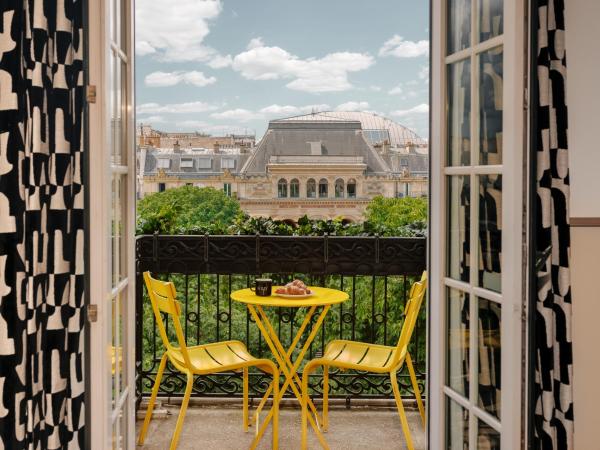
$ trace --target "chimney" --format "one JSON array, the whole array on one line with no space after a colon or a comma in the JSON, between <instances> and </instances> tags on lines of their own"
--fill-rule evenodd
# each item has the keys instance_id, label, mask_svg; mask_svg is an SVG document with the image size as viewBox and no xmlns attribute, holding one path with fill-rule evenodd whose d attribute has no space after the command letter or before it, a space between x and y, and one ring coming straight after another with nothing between
<instances>
[{"instance_id":1,"label":"chimney","mask_svg":"<svg viewBox=\"0 0 600 450\"><path fill-rule=\"evenodd\" d=\"M181 149L180 145L178 141L176 141L173 146L173 149L174 153L181 153Z\"/></svg>"},{"instance_id":2,"label":"chimney","mask_svg":"<svg viewBox=\"0 0 600 450\"><path fill-rule=\"evenodd\" d=\"M382 146L382 154L384 154L384 155L388 153L390 148L390 143L388 140L384 140Z\"/></svg>"}]
</instances>

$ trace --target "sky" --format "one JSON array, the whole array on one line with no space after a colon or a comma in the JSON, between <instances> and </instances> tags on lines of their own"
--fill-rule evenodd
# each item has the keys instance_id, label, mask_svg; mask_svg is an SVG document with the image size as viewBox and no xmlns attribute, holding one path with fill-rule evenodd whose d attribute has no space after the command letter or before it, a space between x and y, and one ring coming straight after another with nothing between
<instances>
[{"instance_id":1,"label":"sky","mask_svg":"<svg viewBox=\"0 0 600 450\"><path fill-rule=\"evenodd\" d=\"M136 104L137 122L150 124L162 131L200 131L216 135L227 133L255 133L258 139L265 132L269 120L317 111L338 110L376 112L414 130L422 137L428 137L428 1L416 0L136 0Z\"/></svg>"}]
</instances>

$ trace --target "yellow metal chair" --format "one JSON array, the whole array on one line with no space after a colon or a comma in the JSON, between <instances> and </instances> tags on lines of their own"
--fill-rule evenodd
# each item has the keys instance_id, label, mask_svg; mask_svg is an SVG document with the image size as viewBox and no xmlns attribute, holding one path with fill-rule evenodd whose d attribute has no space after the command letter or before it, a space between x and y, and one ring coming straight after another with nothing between
<instances>
[{"instance_id":1,"label":"yellow metal chair","mask_svg":"<svg viewBox=\"0 0 600 450\"><path fill-rule=\"evenodd\" d=\"M139 446L143 444L148 429L165 366L168 358L173 366L187 376L187 384L175 430L170 446L170 450L176 450L194 380L194 375L205 375L228 371L243 371L243 427L246 432L249 428L248 407L248 367L255 367L273 376L273 399L277 398L279 387L279 372L276 365L268 359L257 359L249 353L244 343L237 341L228 341L195 346L187 346L180 322L181 308L176 299L176 292L173 283L160 281L152 278L149 272L145 272L144 277L161 338L166 349L161 359L145 418L138 441ZM179 346L172 345L167 335L164 322L161 313L166 313L172 319ZM273 434L272 449L278 449L278 404L275 400L272 407L273 411ZM252 443L251 448L256 448L259 439L258 432L258 416L260 412L260 407L256 411L252 422L256 423L257 435Z\"/></svg>"},{"instance_id":2,"label":"yellow metal chair","mask_svg":"<svg viewBox=\"0 0 600 450\"><path fill-rule=\"evenodd\" d=\"M322 357L309 361L303 370L302 391L302 449L307 449L308 393L308 383L310 375L319 366L323 366L323 407L322 420L317 420L324 432L328 427L328 409L329 367L336 367L343 370L349 369L377 373L389 373L396 403L408 449L413 450L413 444L408 423L403 406L397 381L397 373L402 367L406 363L422 420L425 425L425 413L412 361L408 351L408 347L419 313L426 289L426 271L420 281L412 285L408 301L405 308L405 317L398 343L395 347L344 340L334 340L327 345Z\"/></svg>"}]
</instances>

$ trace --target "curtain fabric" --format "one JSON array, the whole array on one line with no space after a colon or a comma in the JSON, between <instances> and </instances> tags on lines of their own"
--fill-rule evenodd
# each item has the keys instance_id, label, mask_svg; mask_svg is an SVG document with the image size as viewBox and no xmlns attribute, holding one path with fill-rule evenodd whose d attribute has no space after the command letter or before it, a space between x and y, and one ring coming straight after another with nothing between
<instances>
[{"instance_id":1,"label":"curtain fabric","mask_svg":"<svg viewBox=\"0 0 600 450\"><path fill-rule=\"evenodd\" d=\"M536 449L573 449L573 420L571 312L571 296L569 262L570 249L569 208L569 176L567 130L565 29L564 0L537 0L538 26L537 41L537 80L538 84L537 125L537 199L536 212L537 216L536 247L540 254L551 247L550 256L542 266L538 266L535 329L535 420L534 427Z\"/></svg>"},{"instance_id":2,"label":"curtain fabric","mask_svg":"<svg viewBox=\"0 0 600 450\"><path fill-rule=\"evenodd\" d=\"M82 125L84 98L83 83L82 0L1 0L0 8L0 450L84 448L84 303L84 194L82 180Z\"/></svg>"}]
</instances>

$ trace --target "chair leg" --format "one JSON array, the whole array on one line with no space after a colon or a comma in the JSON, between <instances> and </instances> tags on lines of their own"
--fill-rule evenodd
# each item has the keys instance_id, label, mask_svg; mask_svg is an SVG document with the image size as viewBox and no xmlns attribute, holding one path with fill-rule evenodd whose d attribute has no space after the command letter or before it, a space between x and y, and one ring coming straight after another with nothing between
<instances>
[{"instance_id":1,"label":"chair leg","mask_svg":"<svg viewBox=\"0 0 600 450\"><path fill-rule=\"evenodd\" d=\"M302 397L301 406L302 416L301 425L301 449L305 450L309 447L307 445L308 423L308 386L309 378L311 373L315 367L307 364L303 371L302 384L301 399Z\"/></svg>"},{"instance_id":2,"label":"chair leg","mask_svg":"<svg viewBox=\"0 0 600 450\"><path fill-rule=\"evenodd\" d=\"M273 412L272 425L272 433L273 437L272 446L273 450L278 450L279 428L279 403L278 399L279 395L279 370L274 365L273 378L273 395L272 397L273 401L272 408Z\"/></svg>"},{"instance_id":3,"label":"chair leg","mask_svg":"<svg viewBox=\"0 0 600 450\"><path fill-rule=\"evenodd\" d=\"M390 373L391 382L398 411L400 418L401 424L406 441L408 450L414 450L412 439L408 422L403 406L399 388L397 382L396 371L392 370Z\"/></svg>"},{"instance_id":4,"label":"chair leg","mask_svg":"<svg viewBox=\"0 0 600 450\"><path fill-rule=\"evenodd\" d=\"M417 381L416 376L413 365L412 360L409 353L407 353L406 358L406 363L408 368L412 386L414 391L418 407L422 421L424 427L426 422L425 414L425 410L423 404L421 395Z\"/></svg>"},{"instance_id":5,"label":"chair leg","mask_svg":"<svg viewBox=\"0 0 600 450\"><path fill-rule=\"evenodd\" d=\"M194 376L191 372L187 374L187 383L185 393L182 402L178 418L176 425L174 434L170 446L170 450L176 450L179 438L187 409L188 404L192 389L193 385Z\"/></svg>"},{"instance_id":6,"label":"chair leg","mask_svg":"<svg viewBox=\"0 0 600 450\"><path fill-rule=\"evenodd\" d=\"M328 405L329 383L329 366L323 366L323 398L322 427L323 431L328 431Z\"/></svg>"},{"instance_id":7,"label":"chair leg","mask_svg":"<svg viewBox=\"0 0 600 450\"><path fill-rule=\"evenodd\" d=\"M167 359L166 352L162 357L159 366L157 374L153 388L142 428L138 440L138 444L143 445L149 425L151 420L154 407L164 370L166 365Z\"/></svg>"},{"instance_id":8,"label":"chair leg","mask_svg":"<svg viewBox=\"0 0 600 450\"><path fill-rule=\"evenodd\" d=\"M248 391L249 387L248 376L248 369L246 366L243 370L243 428L246 433L250 427L248 423L249 419L249 410Z\"/></svg>"}]
</instances>

